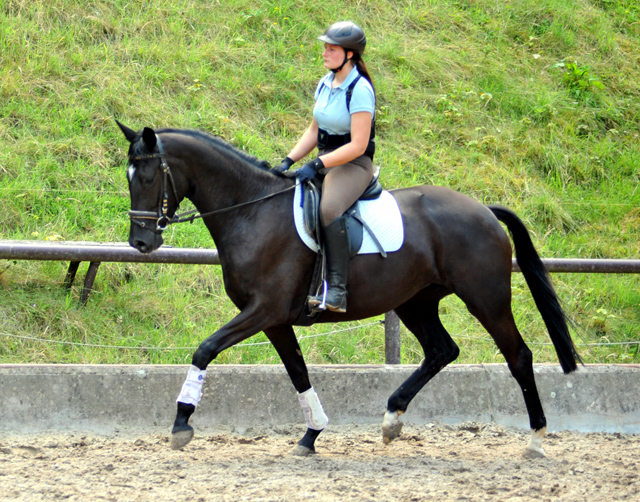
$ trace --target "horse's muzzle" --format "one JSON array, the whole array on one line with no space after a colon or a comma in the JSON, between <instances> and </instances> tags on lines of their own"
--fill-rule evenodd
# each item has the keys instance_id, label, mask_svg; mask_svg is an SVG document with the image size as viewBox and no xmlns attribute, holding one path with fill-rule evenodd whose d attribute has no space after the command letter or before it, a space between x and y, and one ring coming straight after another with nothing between
<instances>
[{"instance_id":1,"label":"horse's muzzle","mask_svg":"<svg viewBox=\"0 0 640 502\"><path fill-rule=\"evenodd\" d=\"M146 254L150 253L158 249L163 243L162 234L143 229L135 225L131 225L129 239L128 241L130 245L139 251Z\"/></svg>"}]
</instances>

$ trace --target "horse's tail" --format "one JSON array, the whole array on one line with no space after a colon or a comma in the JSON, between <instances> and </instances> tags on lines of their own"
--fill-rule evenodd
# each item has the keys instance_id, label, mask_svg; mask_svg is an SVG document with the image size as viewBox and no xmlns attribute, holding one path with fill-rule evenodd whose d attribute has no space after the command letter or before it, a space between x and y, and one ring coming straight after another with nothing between
<instances>
[{"instance_id":1,"label":"horse's tail","mask_svg":"<svg viewBox=\"0 0 640 502\"><path fill-rule=\"evenodd\" d=\"M529 287L536 305L544 321L557 354L564 373L569 373L578 369L576 360L582 363L571 338L567 324L567 319L551 282L549 275L532 242L526 226L514 212L504 207L492 205L488 207L498 219L506 225L512 237L517 262Z\"/></svg>"}]
</instances>

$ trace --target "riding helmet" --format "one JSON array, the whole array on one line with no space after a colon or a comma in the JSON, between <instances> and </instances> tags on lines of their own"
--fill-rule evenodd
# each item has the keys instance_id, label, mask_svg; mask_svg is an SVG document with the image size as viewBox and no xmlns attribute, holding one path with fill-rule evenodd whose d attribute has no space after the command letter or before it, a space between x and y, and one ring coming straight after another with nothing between
<instances>
[{"instance_id":1,"label":"riding helmet","mask_svg":"<svg viewBox=\"0 0 640 502\"><path fill-rule=\"evenodd\" d=\"M337 45L349 50L359 53L361 57L364 52L366 44L366 39L363 29L351 21L341 21L333 24L328 28L322 36L318 37L319 40L333 45Z\"/></svg>"}]
</instances>

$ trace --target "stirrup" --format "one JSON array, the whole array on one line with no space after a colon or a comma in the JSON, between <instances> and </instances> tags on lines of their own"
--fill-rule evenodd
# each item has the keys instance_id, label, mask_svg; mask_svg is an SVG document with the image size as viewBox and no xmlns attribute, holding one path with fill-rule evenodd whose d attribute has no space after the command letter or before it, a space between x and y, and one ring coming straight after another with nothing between
<instances>
[{"instance_id":1,"label":"stirrup","mask_svg":"<svg viewBox=\"0 0 640 502\"><path fill-rule=\"evenodd\" d=\"M319 311L323 311L327 309L326 301L328 290L328 284L326 280L322 280L322 293L315 296L309 296L307 300L310 307L315 307Z\"/></svg>"},{"instance_id":2,"label":"stirrup","mask_svg":"<svg viewBox=\"0 0 640 502\"><path fill-rule=\"evenodd\" d=\"M323 288L323 293L320 295L308 297L308 302L310 307L314 307L318 310L329 310L335 312L342 313L346 312L346 289L341 286L329 286L329 289ZM341 291L338 290L339 287Z\"/></svg>"}]
</instances>

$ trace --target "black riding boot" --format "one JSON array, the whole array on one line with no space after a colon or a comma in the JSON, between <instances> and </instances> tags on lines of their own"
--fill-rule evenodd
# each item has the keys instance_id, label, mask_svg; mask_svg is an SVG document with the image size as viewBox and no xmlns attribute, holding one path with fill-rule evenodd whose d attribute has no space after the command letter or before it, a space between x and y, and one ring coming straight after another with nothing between
<instances>
[{"instance_id":1,"label":"black riding boot","mask_svg":"<svg viewBox=\"0 0 640 502\"><path fill-rule=\"evenodd\" d=\"M347 231L346 221L344 217L339 217L323 229L324 243L327 261L327 271L328 289L325 302L328 309L335 312L346 312L347 298L346 287L350 255L349 248L349 239ZM322 294L309 297L309 305L313 307L322 304L323 297Z\"/></svg>"}]
</instances>

